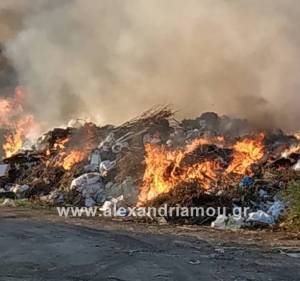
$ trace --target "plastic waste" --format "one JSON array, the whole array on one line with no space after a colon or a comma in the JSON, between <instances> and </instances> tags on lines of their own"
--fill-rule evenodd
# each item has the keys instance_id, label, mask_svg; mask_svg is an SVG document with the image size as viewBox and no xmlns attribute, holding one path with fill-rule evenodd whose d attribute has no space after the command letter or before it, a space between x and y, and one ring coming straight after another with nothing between
<instances>
[{"instance_id":1,"label":"plastic waste","mask_svg":"<svg viewBox=\"0 0 300 281\"><path fill-rule=\"evenodd\" d=\"M116 165L116 161L112 161L106 160L102 162L101 161L99 169L101 177L102 176L106 176L110 170L112 170Z\"/></svg>"},{"instance_id":2,"label":"plastic waste","mask_svg":"<svg viewBox=\"0 0 300 281\"><path fill-rule=\"evenodd\" d=\"M84 185L89 185L94 184L100 181L101 177L102 176L98 173L94 172L95 173L87 173L80 176L72 181L71 185L71 189L74 189L80 187Z\"/></svg>"},{"instance_id":3,"label":"plastic waste","mask_svg":"<svg viewBox=\"0 0 300 281\"><path fill-rule=\"evenodd\" d=\"M6 198L2 204L3 207L16 207L16 204L14 200L7 198L7 200Z\"/></svg>"},{"instance_id":4,"label":"plastic waste","mask_svg":"<svg viewBox=\"0 0 300 281\"><path fill-rule=\"evenodd\" d=\"M283 202L278 200L273 203L273 204L269 209L267 213L273 217L276 222L283 213L285 209L285 206Z\"/></svg>"},{"instance_id":5,"label":"plastic waste","mask_svg":"<svg viewBox=\"0 0 300 281\"><path fill-rule=\"evenodd\" d=\"M88 197L90 198L86 198L85 201L85 206L89 208L95 206L96 204L96 202L92 199L94 198Z\"/></svg>"},{"instance_id":6,"label":"plastic waste","mask_svg":"<svg viewBox=\"0 0 300 281\"><path fill-rule=\"evenodd\" d=\"M239 216L234 216L228 215L230 216L223 215L219 215L213 223L212 221L211 227L218 229L240 229L244 224L244 218Z\"/></svg>"},{"instance_id":7,"label":"plastic waste","mask_svg":"<svg viewBox=\"0 0 300 281\"><path fill-rule=\"evenodd\" d=\"M6 164L0 164L0 177L8 176L7 175L10 168L10 165Z\"/></svg>"},{"instance_id":8,"label":"plastic waste","mask_svg":"<svg viewBox=\"0 0 300 281\"><path fill-rule=\"evenodd\" d=\"M26 193L30 188L28 185L20 185L16 184L12 186L11 186L9 190L11 192L15 193L17 198L20 199L24 198Z\"/></svg>"},{"instance_id":9,"label":"plastic waste","mask_svg":"<svg viewBox=\"0 0 300 281\"><path fill-rule=\"evenodd\" d=\"M263 223L267 224L272 225L275 223L274 217L273 217L265 212L261 210L257 210L259 211L249 213L249 215L247 219L247 222L256 222Z\"/></svg>"},{"instance_id":10,"label":"plastic waste","mask_svg":"<svg viewBox=\"0 0 300 281\"><path fill-rule=\"evenodd\" d=\"M117 208L121 206L123 204L124 200L124 199L123 195L120 196L116 198L113 198L110 200L105 201L101 207L100 206L100 211L105 212L105 211L114 210L114 208L117 212ZM112 215L116 215L118 214L114 214Z\"/></svg>"},{"instance_id":11,"label":"plastic waste","mask_svg":"<svg viewBox=\"0 0 300 281\"><path fill-rule=\"evenodd\" d=\"M249 176L245 176L241 181L239 185L241 186L239 187L247 187L251 186L254 182L253 178Z\"/></svg>"},{"instance_id":12,"label":"plastic waste","mask_svg":"<svg viewBox=\"0 0 300 281\"><path fill-rule=\"evenodd\" d=\"M298 160L298 162L293 166L293 170L298 171L300 171L300 160Z\"/></svg>"},{"instance_id":13,"label":"plastic waste","mask_svg":"<svg viewBox=\"0 0 300 281\"><path fill-rule=\"evenodd\" d=\"M226 222L228 221L228 217L225 215L219 215L216 219L216 220L211 223L211 227L219 229L225 229L226 227Z\"/></svg>"},{"instance_id":14,"label":"plastic waste","mask_svg":"<svg viewBox=\"0 0 300 281\"><path fill-rule=\"evenodd\" d=\"M85 204L87 207L94 206L96 203L101 204L105 201L105 196L104 192L105 186L99 173L87 173L73 180L71 184L71 190L76 190L81 193L82 198L86 199L85 200Z\"/></svg>"}]
</instances>

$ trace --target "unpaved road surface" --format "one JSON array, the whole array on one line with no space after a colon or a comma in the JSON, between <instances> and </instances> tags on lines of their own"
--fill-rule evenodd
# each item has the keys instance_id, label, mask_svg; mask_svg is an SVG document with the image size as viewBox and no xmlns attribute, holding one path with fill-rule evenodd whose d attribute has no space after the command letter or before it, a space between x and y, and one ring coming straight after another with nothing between
<instances>
[{"instance_id":1,"label":"unpaved road surface","mask_svg":"<svg viewBox=\"0 0 300 281\"><path fill-rule=\"evenodd\" d=\"M223 245L190 237L167 234L139 233L133 231L101 230L75 225L37 221L31 219L0 217L0 281L63 280L153 280L202 280L269 281L273 280L300 281L300 259L283 254L281 251L266 247L266 248L251 246Z\"/></svg>"}]
</instances>

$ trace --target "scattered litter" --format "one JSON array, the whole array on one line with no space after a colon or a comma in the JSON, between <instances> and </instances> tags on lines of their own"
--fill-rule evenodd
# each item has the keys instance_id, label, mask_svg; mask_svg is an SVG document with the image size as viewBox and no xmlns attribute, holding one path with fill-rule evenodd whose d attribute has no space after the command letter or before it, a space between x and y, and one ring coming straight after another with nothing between
<instances>
[{"instance_id":1,"label":"scattered litter","mask_svg":"<svg viewBox=\"0 0 300 281\"><path fill-rule=\"evenodd\" d=\"M243 217L233 216L229 216L229 218L227 222L226 228L229 229L241 229L239 228L243 227L244 223L244 219Z\"/></svg>"},{"instance_id":2,"label":"scattered litter","mask_svg":"<svg viewBox=\"0 0 300 281\"><path fill-rule=\"evenodd\" d=\"M167 225L168 223L168 222L165 217L155 217L155 221L158 222L159 225Z\"/></svg>"},{"instance_id":3,"label":"scattered litter","mask_svg":"<svg viewBox=\"0 0 300 281\"><path fill-rule=\"evenodd\" d=\"M249 215L247 219L248 222L261 223L267 224L269 225L273 225L275 222L274 217L273 217L265 212L261 210L254 212L249 213Z\"/></svg>"},{"instance_id":4,"label":"scattered litter","mask_svg":"<svg viewBox=\"0 0 300 281\"><path fill-rule=\"evenodd\" d=\"M244 224L244 220L242 217L234 216L228 215L230 216L220 215L219 215L213 223L212 221L211 227L218 229L232 229L232 230L236 229L240 229Z\"/></svg>"},{"instance_id":5,"label":"scattered litter","mask_svg":"<svg viewBox=\"0 0 300 281\"><path fill-rule=\"evenodd\" d=\"M101 177L102 176L107 176L109 171L116 167L116 161L112 161L106 160L102 162L101 161L99 169Z\"/></svg>"},{"instance_id":6,"label":"scattered litter","mask_svg":"<svg viewBox=\"0 0 300 281\"><path fill-rule=\"evenodd\" d=\"M201 261L197 259L193 259L189 261L189 264L193 265L197 265L201 264Z\"/></svg>"},{"instance_id":7,"label":"scattered litter","mask_svg":"<svg viewBox=\"0 0 300 281\"><path fill-rule=\"evenodd\" d=\"M3 177L8 176L8 172L10 168L10 165L6 164L0 164L0 177Z\"/></svg>"},{"instance_id":8,"label":"scattered litter","mask_svg":"<svg viewBox=\"0 0 300 281\"><path fill-rule=\"evenodd\" d=\"M114 140L114 136L111 132L105 139L106 140L102 141L98 147L101 150L107 152L109 152L112 146L113 146Z\"/></svg>"},{"instance_id":9,"label":"scattered litter","mask_svg":"<svg viewBox=\"0 0 300 281\"><path fill-rule=\"evenodd\" d=\"M300 253L285 253L287 256L295 258L300 258Z\"/></svg>"},{"instance_id":10,"label":"scattered litter","mask_svg":"<svg viewBox=\"0 0 300 281\"><path fill-rule=\"evenodd\" d=\"M40 196L40 200L43 202L53 205L60 205L64 203L64 196L61 192L57 190L52 190L48 195Z\"/></svg>"},{"instance_id":11,"label":"scattered litter","mask_svg":"<svg viewBox=\"0 0 300 281\"><path fill-rule=\"evenodd\" d=\"M16 185L12 185L9 189L9 191L15 193L17 198L20 199L26 198L25 197L26 192L31 188L27 185L22 185L14 184Z\"/></svg>"},{"instance_id":12,"label":"scattered litter","mask_svg":"<svg viewBox=\"0 0 300 281\"><path fill-rule=\"evenodd\" d=\"M104 202L105 200L105 186L99 173L86 173L72 181L70 189L75 190L81 194L82 198L84 198L85 202L85 206L88 207L94 206L96 204L100 204Z\"/></svg>"},{"instance_id":13,"label":"scattered litter","mask_svg":"<svg viewBox=\"0 0 300 281\"><path fill-rule=\"evenodd\" d=\"M3 207L16 207L16 204L14 200L7 198L6 198L2 204Z\"/></svg>"},{"instance_id":14,"label":"scattered litter","mask_svg":"<svg viewBox=\"0 0 300 281\"><path fill-rule=\"evenodd\" d=\"M300 160L298 160L298 162L293 166L293 170L298 171L300 171Z\"/></svg>"},{"instance_id":15,"label":"scattered litter","mask_svg":"<svg viewBox=\"0 0 300 281\"><path fill-rule=\"evenodd\" d=\"M219 253L220 254L225 254L225 252L224 248L218 248L220 247L216 248L215 247L215 252Z\"/></svg>"},{"instance_id":16,"label":"scattered litter","mask_svg":"<svg viewBox=\"0 0 300 281\"><path fill-rule=\"evenodd\" d=\"M96 204L96 202L90 197L88 198L86 198L85 201L85 206L89 208L95 206Z\"/></svg>"},{"instance_id":17,"label":"scattered litter","mask_svg":"<svg viewBox=\"0 0 300 281\"><path fill-rule=\"evenodd\" d=\"M273 217L275 222L276 221L277 221L282 214L283 216L283 213L285 209L285 204L283 202L279 201L275 201L269 209L267 213Z\"/></svg>"},{"instance_id":18,"label":"scattered litter","mask_svg":"<svg viewBox=\"0 0 300 281\"><path fill-rule=\"evenodd\" d=\"M77 188L78 190L82 190L84 187L95 184L101 180L101 177L99 173L86 173L77 178L72 181L71 185L71 189Z\"/></svg>"},{"instance_id":19,"label":"scattered litter","mask_svg":"<svg viewBox=\"0 0 300 281\"><path fill-rule=\"evenodd\" d=\"M96 171L99 166L101 162L101 155L99 150L95 150L90 156L90 166L94 168L95 170Z\"/></svg>"},{"instance_id":20,"label":"scattered litter","mask_svg":"<svg viewBox=\"0 0 300 281\"><path fill-rule=\"evenodd\" d=\"M268 192L263 189L260 189L259 191L259 195L261 199L265 200L269 197Z\"/></svg>"},{"instance_id":21,"label":"scattered litter","mask_svg":"<svg viewBox=\"0 0 300 281\"><path fill-rule=\"evenodd\" d=\"M103 212L116 210L123 205L124 201L124 199L123 195L116 198L112 198L111 200L107 201L105 201L101 208L100 206L100 211L102 211Z\"/></svg>"},{"instance_id":22,"label":"scattered litter","mask_svg":"<svg viewBox=\"0 0 300 281\"><path fill-rule=\"evenodd\" d=\"M226 222L228 221L228 217L224 215L219 215L213 223L212 221L211 227L218 229L225 229L226 227Z\"/></svg>"}]
</instances>

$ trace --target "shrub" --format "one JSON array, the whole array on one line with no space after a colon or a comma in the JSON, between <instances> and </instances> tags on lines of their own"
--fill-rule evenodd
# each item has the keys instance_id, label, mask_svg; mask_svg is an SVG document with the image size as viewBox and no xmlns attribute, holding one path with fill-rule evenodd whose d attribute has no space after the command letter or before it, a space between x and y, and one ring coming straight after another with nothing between
<instances>
[{"instance_id":1,"label":"shrub","mask_svg":"<svg viewBox=\"0 0 300 281\"><path fill-rule=\"evenodd\" d=\"M288 212L286 218L286 225L289 230L296 231L300 231L300 180L296 180L298 181L292 181L290 182L286 191L284 195L285 199L288 203L289 209L288 207Z\"/></svg>"}]
</instances>

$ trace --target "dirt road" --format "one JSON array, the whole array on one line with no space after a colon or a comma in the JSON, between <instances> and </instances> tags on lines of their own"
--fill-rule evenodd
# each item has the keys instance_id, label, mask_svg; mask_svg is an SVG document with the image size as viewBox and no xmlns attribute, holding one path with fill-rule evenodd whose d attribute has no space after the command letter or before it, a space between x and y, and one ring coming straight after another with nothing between
<instances>
[{"instance_id":1,"label":"dirt road","mask_svg":"<svg viewBox=\"0 0 300 281\"><path fill-rule=\"evenodd\" d=\"M0 217L0 281L65 280L187 280L202 280L269 281L273 280L292 281L300 280L300 259L283 254L280 250L268 247L259 247L229 243L218 243L181 235L145 233L112 229L108 230L93 229L89 227L67 224L60 222L38 221L31 218L5 217Z\"/></svg>"}]
</instances>

